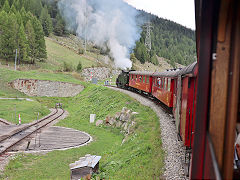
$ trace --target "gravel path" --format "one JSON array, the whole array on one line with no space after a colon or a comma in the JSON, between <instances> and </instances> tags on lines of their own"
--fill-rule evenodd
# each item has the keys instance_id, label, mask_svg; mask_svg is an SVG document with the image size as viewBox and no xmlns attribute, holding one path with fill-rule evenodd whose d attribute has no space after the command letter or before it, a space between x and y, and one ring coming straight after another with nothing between
<instances>
[{"instance_id":1,"label":"gravel path","mask_svg":"<svg viewBox=\"0 0 240 180\"><path fill-rule=\"evenodd\" d=\"M110 88L124 93L127 94L140 102L140 103L153 109L156 113L159 118L160 123L161 133L163 148L164 149L166 153L165 162L165 168L163 176L167 179L187 179L187 178L184 174L183 161L184 163L184 146L183 146L181 141L178 141L177 137L176 128L174 123L174 119L168 114L163 111L159 106L147 98L144 97L138 94L126 90L120 89L113 87L108 87Z\"/></svg>"}]
</instances>

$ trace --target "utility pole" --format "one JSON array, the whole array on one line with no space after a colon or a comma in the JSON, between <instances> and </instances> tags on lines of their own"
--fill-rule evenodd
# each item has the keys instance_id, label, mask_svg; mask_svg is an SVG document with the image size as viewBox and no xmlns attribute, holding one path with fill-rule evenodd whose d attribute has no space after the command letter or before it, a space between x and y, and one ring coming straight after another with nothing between
<instances>
[{"instance_id":1,"label":"utility pole","mask_svg":"<svg viewBox=\"0 0 240 180\"><path fill-rule=\"evenodd\" d=\"M16 72L16 68L17 56L17 49L16 49L15 62L15 70Z\"/></svg>"},{"instance_id":2,"label":"utility pole","mask_svg":"<svg viewBox=\"0 0 240 180\"><path fill-rule=\"evenodd\" d=\"M151 26L151 22L149 20L146 25L144 27L146 28L146 32L145 45L148 51L150 52L151 50L151 28L154 26Z\"/></svg>"}]
</instances>

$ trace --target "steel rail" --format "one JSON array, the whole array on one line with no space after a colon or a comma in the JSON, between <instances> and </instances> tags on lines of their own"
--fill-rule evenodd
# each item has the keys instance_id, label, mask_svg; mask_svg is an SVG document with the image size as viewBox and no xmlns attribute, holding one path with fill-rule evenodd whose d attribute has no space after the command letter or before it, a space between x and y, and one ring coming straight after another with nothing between
<instances>
[{"instance_id":1,"label":"steel rail","mask_svg":"<svg viewBox=\"0 0 240 180\"><path fill-rule=\"evenodd\" d=\"M30 132L29 132L25 135L21 135L23 136L19 138L15 141L6 147L2 148L0 143L0 155L4 153L18 143L31 135L37 131L41 129L49 124L63 115L65 111L62 108L62 112L51 120L48 119L50 118L57 114L59 110L57 109L56 108L56 112L52 114L48 115L50 116L45 117L39 121L35 122L28 126L23 128L23 129L6 138L3 140L1 140L1 142L6 141L8 139L10 139L15 136L19 134L27 130L31 127L35 125L39 124L44 121L46 120L50 120L45 123L44 123Z\"/></svg>"}]
</instances>

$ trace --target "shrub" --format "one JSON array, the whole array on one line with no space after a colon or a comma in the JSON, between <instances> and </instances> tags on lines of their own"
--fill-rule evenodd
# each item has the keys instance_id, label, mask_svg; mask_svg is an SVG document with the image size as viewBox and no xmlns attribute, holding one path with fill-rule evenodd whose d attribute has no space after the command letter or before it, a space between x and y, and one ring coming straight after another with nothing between
<instances>
[{"instance_id":1,"label":"shrub","mask_svg":"<svg viewBox=\"0 0 240 180\"><path fill-rule=\"evenodd\" d=\"M79 49L78 53L80 54L84 54L84 50L83 49Z\"/></svg>"},{"instance_id":2,"label":"shrub","mask_svg":"<svg viewBox=\"0 0 240 180\"><path fill-rule=\"evenodd\" d=\"M63 71L68 72L72 72L73 71L73 67L72 64L65 62L64 61L63 67Z\"/></svg>"},{"instance_id":3,"label":"shrub","mask_svg":"<svg viewBox=\"0 0 240 180\"><path fill-rule=\"evenodd\" d=\"M135 57L134 53L131 53L130 56L130 60L134 63L136 63L137 58Z\"/></svg>"},{"instance_id":4,"label":"shrub","mask_svg":"<svg viewBox=\"0 0 240 180\"><path fill-rule=\"evenodd\" d=\"M77 72L81 72L82 70L82 63L80 61L77 66Z\"/></svg>"}]
</instances>

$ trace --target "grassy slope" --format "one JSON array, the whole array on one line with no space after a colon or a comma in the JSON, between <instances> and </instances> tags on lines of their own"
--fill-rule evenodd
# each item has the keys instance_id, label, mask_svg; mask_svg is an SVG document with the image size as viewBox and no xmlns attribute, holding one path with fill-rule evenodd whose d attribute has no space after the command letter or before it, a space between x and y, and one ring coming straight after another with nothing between
<instances>
[{"instance_id":1,"label":"grassy slope","mask_svg":"<svg viewBox=\"0 0 240 180\"><path fill-rule=\"evenodd\" d=\"M58 125L68 127L85 131L93 136L94 141L87 146L82 147L65 151L55 151L42 155L21 154L9 163L3 175L0 175L0 179L31 179L69 179L70 175L69 164L75 161L80 157L88 153L102 156L100 167L101 172L98 176L107 179L160 179L163 166L163 159L164 157L161 145L159 122L157 117L151 109L141 105L135 100L125 95L103 87L88 84L77 80L70 74L33 71L16 71L0 68L0 97L25 97L27 96L9 87L8 82L18 78L28 78L45 80L62 81L82 84L86 87L83 92L75 97L64 98L52 97L30 97L39 105L39 109L33 111L37 111L43 108L47 109L53 107L56 102L62 102L66 110L70 113L69 117L59 122ZM93 113L97 113L97 119L104 119L108 114L112 115L121 110L124 106L141 113L136 116L137 124L135 133L129 137L128 141L121 146L123 136L118 129L113 129L109 127L97 127L88 123L89 119L89 114ZM74 63L78 63L78 54L70 55L73 52L46 39L49 59L42 68L51 69L53 70L59 68L58 65L65 61L69 60ZM25 100L21 106L29 113L29 106ZM60 57L54 53L61 53ZM4 106L3 102L0 106ZM9 107L11 102L9 101Z\"/></svg>"},{"instance_id":2,"label":"grassy slope","mask_svg":"<svg viewBox=\"0 0 240 180\"><path fill-rule=\"evenodd\" d=\"M63 63L63 62L67 62L71 64L75 67L77 66L79 62L81 62L83 68L90 67L92 67L92 65L96 65L97 64L96 61L90 60L83 57L77 54L71 50L60 45L52 41L48 38L45 38L48 55L48 64L44 63L41 64L42 67L46 69L58 70L61 65L62 67Z\"/></svg>"},{"instance_id":3,"label":"grassy slope","mask_svg":"<svg viewBox=\"0 0 240 180\"><path fill-rule=\"evenodd\" d=\"M70 173L68 165L87 153L101 155L102 159L100 163L101 174L97 176L108 179L143 179L158 178L161 176L163 164L163 152L161 148L161 143L158 118L152 110L141 105L135 100L119 92L114 91L104 87L85 84L85 90L77 96L72 98L59 98L51 99L53 102L49 102L49 98L41 98L41 103L48 105L57 100L61 99L70 115L67 119L60 121L58 125L81 130L93 135L94 141L87 146L82 147L65 151L54 151L44 155L20 155L8 165L3 178L9 177L11 179L69 179ZM140 113L136 116L137 126L134 134L130 136L127 142L121 146L121 142L123 137L119 129L114 129L110 127L97 127L89 123L89 114L96 113L98 119L104 119L108 114L112 115L121 110L124 106Z\"/></svg>"},{"instance_id":4,"label":"grassy slope","mask_svg":"<svg viewBox=\"0 0 240 180\"><path fill-rule=\"evenodd\" d=\"M9 121L14 123L18 123L18 114L22 115L21 116L21 122L24 123L28 123L36 119L37 119L37 112L39 112L39 118L40 118L50 113L50 111L44 106L38 102L36 101L31 102L24 100L0 100L0 117L5 119ZM15 104L16 106L16 121L15 118Z\"/></svg>"},{"instance_id":5,"label":"grassy slope","mask_svg":"<svg viewBox=\"0 0 240 180\"><path fill-rule=\"evenodd\" d=\"M15 121L15 103L16 105L16 114L21 114L22 122L25 123L29 122L37 118L36 112L40 112L40 114L39 118L40 118L48 114L49 112L48 108L51 108L54 107L54 104L49 105L47 109L47 107L40 103L40 98L36 97L32 97L30 98L34 100L34 102L30 102L25 100L0 100L0 118L2 118L10 121L14 123L18 123L16 122ZM54 74L45 72L31 71L23 72L10 70L2 68L0 68L0 97L27 97L25 94L11 88L8 83L13 80L20 78L28 78L45 80L62 81L68 82L79 83L79 81L75 79L71 76L67 74ZM51 98L47 98L50 100L51 102Z\"/></svg>"}]
</instances>

